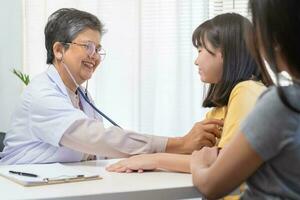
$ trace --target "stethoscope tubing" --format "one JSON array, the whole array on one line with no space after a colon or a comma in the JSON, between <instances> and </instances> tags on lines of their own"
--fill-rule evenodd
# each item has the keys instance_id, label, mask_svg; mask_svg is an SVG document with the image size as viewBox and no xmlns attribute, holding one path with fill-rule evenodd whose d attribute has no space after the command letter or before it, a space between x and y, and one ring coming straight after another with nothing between
<instances>
[{"instance_id":1,"label":"stethoscope tubing","mask_svg":"<svg viewBox=\"0 0 300 200\"><path fill-rule=\"evenodd\" d=\"M83 98L93 109L107 120L112 124L115 126L116 126L122 129L118 124L111 119L101 111L94 105L91 103L89 99L87 94L84 94L84 93L80 88L79 86L78 89L77 89L80 94Z\"/></svg>"}]
</instances>

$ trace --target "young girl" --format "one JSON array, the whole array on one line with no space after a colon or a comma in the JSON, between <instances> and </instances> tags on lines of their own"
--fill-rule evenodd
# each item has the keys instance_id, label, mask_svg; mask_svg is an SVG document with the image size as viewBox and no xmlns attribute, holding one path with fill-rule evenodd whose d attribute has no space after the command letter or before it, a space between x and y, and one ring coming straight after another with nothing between
<instances>
[{"instance_id":1,"label":"young girl","mask_svg":"<svg viewBox=\"0 0 300 200\"><path fill-rule=\"evenodd\" d=\"M299 101L300 97L300 19L300 0L250 0L250 4L254 25L256 30L255 35L258 41L261 56L268 62L272 70L276 73L278 82L277 86L269 88L259 99L254 109L243 123L239 132L224 149L218 157L216 148L204 148L198 152L193 153L191 161L191 168L194 185L206 196L213 199L218 198L228 193L235 187L246 179L248 186L241 199L300 199L300 105ZM283 70L289 73L291 77L290 85L283 87L278 74Z\"/></svg>"},{"instance_id":2,"label":"young girl","mask_svg":"<svg viewBox=\"0 0 300 200\"><path fill-rule=\"evenodd\" d=\"M197 124L205 130L207 130L209 126L216 135L222 135L218 144L219 147L225 147L239 128L240 121L251 111L257 98L265 88L261 81L262 77L254 59L251 55L247 47L246 42L253 30L250 21L240 15L232 13L220 15L203 23L194 31L192 39L194 45L198 50L198 56L194 64L198 66L199 73L202 81L209 84L209 88L205 99L203 103L203 107L213 107L211 111L207 113L205 120ZM134 170L141 172L144 170L152 170L158 168L162 168L175 171L190 172L190 161L191 155L183 155L159 153L153 154L135 156L112 165L106 169L110 171L123 172L131 172ZM224 119L223 131L221 125L211 124L207 122L210 120L219 120ZM216 140L216 137L211 136L210 140Z\"/></svg>"}]
</instances>

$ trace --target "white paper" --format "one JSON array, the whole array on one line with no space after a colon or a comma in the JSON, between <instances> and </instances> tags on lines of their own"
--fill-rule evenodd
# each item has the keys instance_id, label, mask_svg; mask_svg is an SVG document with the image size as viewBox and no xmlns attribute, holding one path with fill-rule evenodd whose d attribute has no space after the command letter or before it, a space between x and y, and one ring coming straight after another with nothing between
<instances>
[{"instance_id":1,"label":"white paper","mask_svg":"<svg viewBox=\"0 0 300 200\"><path fill-rule=\"evenodd\" d=\"M35 183L42 183L47 181L45 181L46 179L53 180L62 180L67 182L69 178L70 179L80 177L84 180L93 177L97 177L100 175L99 174L87 172L84 172L80 170L72 168L71 166L66 166L62 164L58 163L55 163L51 164L36 164L14 165L10 165L0 166L0 175L20 183L26 185L26 184L31 185ZM29 173L38 175L38 177L32 177L15 174L13 174L8 171L15 171Z\"/></svg>"}]
</instances>

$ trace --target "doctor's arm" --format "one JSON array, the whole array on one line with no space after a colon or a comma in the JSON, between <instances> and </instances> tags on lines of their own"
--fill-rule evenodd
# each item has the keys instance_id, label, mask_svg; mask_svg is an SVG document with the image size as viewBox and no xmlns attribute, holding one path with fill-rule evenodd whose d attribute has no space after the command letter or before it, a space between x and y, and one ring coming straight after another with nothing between
<instances>
[{"instance_id":1,"label":"doctor's arm","mask_svg":"<svg viewBox=\"0 0 300 200\"><path fill-rule=\"evenodd\" d=\"M82 152L90 154L111 157L126 157L137 154L146 153L162 152L166 149L167 138L138 134L133 132L125 131L115 126L105 129L102 123L96 120L90 119L82 119L74 122L65 132L62 137L60 141L60 145Z\"/></svg>"},{"instance_id":2,"label":"doctor's arm","mask_svg":"<svg viewBox=\"0 0 300 200\"><path fill-rule=\"evenodd\" d=\"M183 137L173 138L169 138L150 135L147 135L126 131L117 127L112 127L105 129L102 123L96 120L88 119L82 119L74 122L65 132L60 141L60 145L79 151L86 153L112 157L127 157L131 155L162 152L175 153L191 153L193 150L202 148L204 146L213 146L215 142L215 135L219 135L217 125L212 123L215 121L205 121L196 123L195 125L189 133ZM223 123L217 121L216 123Z\"/></svg>"},{"instance_id":3,"label":"doctor's arm","mask_svg":"<svg viewBox=\"0 0 300 200\"><path fill-rule=\"evenodd\" d=\"M169 138L168 143L166 149L166 153L170 153L191 154L194 150L198 150L206 146L213 147L216 143L216 138L220 138L221 136L221 131L220 127L223 127L223 122L222 120L214 119L207 119L200 122L195 123L191 130L184 136L183 137L173 138Z\"/></svg>"},{"instance_id":4,"label":"doctor's arm","mask_svg":"<svg viewBox=\"0 0 300 200\"><path fill-rule=\"evenodd\" d=\"M203 195L210 199L214 199L219 198L229 193L237 187L242 183L252 174L258 169L263 162L262 158L253 150L246 138L244 134L241 132L235 136L225 148L224 147L218 156L217 147L211 148L203 148L202 150L194 152L191 159L191 169L193 181L194 184Z\"/></svg>"}]
</instances>

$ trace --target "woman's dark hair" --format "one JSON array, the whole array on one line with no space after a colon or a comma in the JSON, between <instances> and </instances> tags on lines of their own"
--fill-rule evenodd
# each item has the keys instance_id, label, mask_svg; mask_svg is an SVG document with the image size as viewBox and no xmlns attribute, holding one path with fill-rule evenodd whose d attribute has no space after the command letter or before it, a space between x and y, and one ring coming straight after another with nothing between
<instances>
[{"instance_id":1,"label":"woman's dark hair","mask_svg":"<svg viewBox=\"0 0 300 200\"><path fill-rule=\"evenodd\" d=\"M103 25L96 16L86 12L71 8L63 8L54 12L49 18L44 30L45 38L45 45L47 52L47 59L46 64L52 64L54 57L53 49L52 49L55 42L62 42L66 43L71 42L76 36L87 28L98 31L101 35L103 32Z\"/></svg>"},{"instance_id":2,"label":"woman's dark hair","mask_svg":"<svg viewBox=\"0 0 300 200\"><path fill-rule=\"evenodd\" d=\"M239 82L247 80L261 80L266 84L268 83L264 80L253 56L248 48L247 43L249 39L248 35L252 35L253 28L251 22L246 18L238 14L232 13L225 13L217 16L211 19L206 21L196 28L193 34L192 39L193 44L196 48L201 47L205 48L210 54L215 55L211 50L207 48L206 40L211 44L213 48L220 48L223 58L223 73L220 82L209 85L209 89L203 102L203 107L219 107L227 105L231 91Z\"/></svg>"},{"instance_id":3,"label":"woman's dark hair","mask_svg":"<svg viewBox=\"0 0 300 200\"><path fill-rule=\"evenodd\" d=\"M249 5L252 15L255 33L255 37L260 38L259 42L264 51L266 60L267 60L271 69L276 75L278 84L277 89L280 98L287 107L297 112L300 112L300 110L295 108L288 100L280 83L278 75L279 71L275 56L275 47L280 49L280 52L283 58L287 63L290 74L296 83L295 79L299 80L300 76L300 6L300 0L249 0ZM265 68L265 66L260 64L261 68Z\"/></svg>"}]
</instances>

